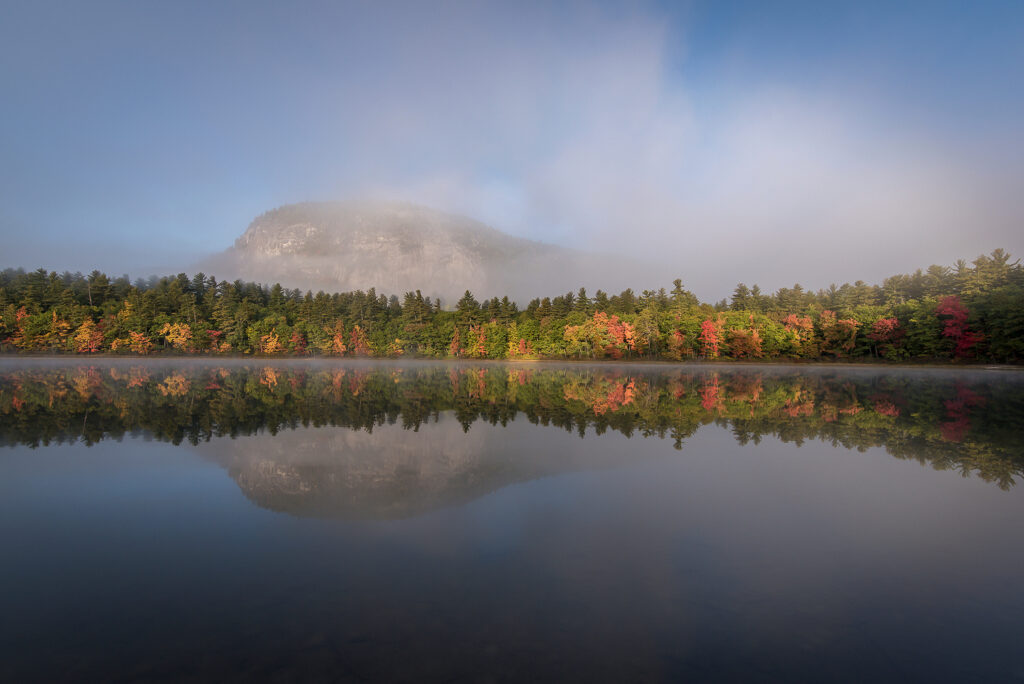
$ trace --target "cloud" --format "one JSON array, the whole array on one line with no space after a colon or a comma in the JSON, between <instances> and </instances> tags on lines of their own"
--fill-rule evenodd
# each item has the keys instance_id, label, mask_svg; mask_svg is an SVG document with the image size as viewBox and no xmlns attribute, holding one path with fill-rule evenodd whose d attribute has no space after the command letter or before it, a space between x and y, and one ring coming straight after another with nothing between
<instances>
[{"instance_id":1,"label":"cloud","mask_svg":"<svg viewBox=\"0 0 1024 684\"><path fill-rule=\"evenodd\" d=\"M859 22L856 36L774 18L775 35L758 35L748 25L731 33L701 20L702 12L573 3L349 5L311 3L303 12L285 6L117 7L117 22L102 14L77 18L102 51L64 26L72 45L40 44L47 59L35 74L0 73L18 107L9 111L7 147L15 158L0 197L7 213L55 243L74 230L111 244L146 246L170 233L215 251L229 245L253 216L286 202L380 194L465 213L516 235L660 262L640 288L666 285L677 275L705 299L725 297L739 279L771 289L798 281L811 288L859 278L868 280L1001 247L1024 253L1019 226L1023 205L1014 183L1023 169L1016 98L998 84L1020 61L1020 49L981 50L954 60L937 47L957 17L932 18L928 35L894 29L876 36ZM21 28L7 43L12 55L43 34ZM931 84L915 80L901 93L897 77L933 73ZM956 102L957 85L969 81L970 107ZM982 123L987 96L1002 107ZM912 72L895 57L922 54ZM983 41L978 26L958 38ZM727 27L744 23L740 13L724 22ZM52 129L61 131L58 145L46 137Z\"/></svg>"},{"instance_id":2,"label":"cloud","mask_svg":"<svg viewBox=\"0 0 1024 684\"><path fill-rule=\"evenodd\" d=\"M381 141L386 160L367 188L470 214L519 235L666 262L658 277L677 272L705 298L724 297L739 279L773 288L798 282L818 288L837 280L872 279L1005 246L1018 253L1024 245L1014 230L1022 206L1002 179L1013 170L973 153L979 138L943 139L924 122L904 119L884 103L860 99L858 89L839 83L815 90L769 80L719 86L728 95L710 103L708 93L674 74L668 60L677 35L651 14L605 20L588 16L591 41L573 41L584 32L572 21L533 39L527 49L495 31L480 63L452 63L454 51L435 54L405 75L418 83L412 93L390 87L379 104L380 127L367 124L367 139ZM402 166L400 148L411 158L432 160L433 164ZM458 81L458 88L444 89L447 79Z\"/></svg>"}]
</instances>

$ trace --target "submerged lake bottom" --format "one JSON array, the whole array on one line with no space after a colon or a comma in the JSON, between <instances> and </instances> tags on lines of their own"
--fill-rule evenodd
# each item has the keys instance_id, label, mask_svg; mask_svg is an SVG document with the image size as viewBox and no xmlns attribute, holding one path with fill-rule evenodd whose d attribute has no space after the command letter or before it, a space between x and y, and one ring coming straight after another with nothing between
<instances>
[{"instance_id":1,"label":"submerged lake bottom","mask_svg":"<svg viewBox=\"0 0 1024 684\"><path fill-rule=\"evenodd\" d=\"M591 681L1024 681L1019 643L1024 621L1024 376L1013 372L786 367L656 366L221 361L116 359L97 361L0 359L0 594L0 679L7 681L244 681L416 682Z\"/></svg>"}]
</instances>

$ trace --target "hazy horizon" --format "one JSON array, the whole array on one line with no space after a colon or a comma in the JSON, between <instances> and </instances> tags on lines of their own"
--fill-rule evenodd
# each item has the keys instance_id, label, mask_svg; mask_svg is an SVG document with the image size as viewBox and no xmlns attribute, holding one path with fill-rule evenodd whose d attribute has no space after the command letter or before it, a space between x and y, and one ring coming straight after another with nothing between
<instances>
[{"instance_id":1,"label":"hazy horizon","mask_svg":"<svg viewBox=\"0 0 1024 684\"><path fill-rule=\"evenodd\" d=\"M5 159L0 186L1 266L148 276L181 271L230 246L256 216L275 207L301 201L372 197L406 201L472 217L510 235L658 264L657 277L633 288L668 287L677 276L704 301L722 300L741 281L771 291L798 283L811 290L974 258L1001 246L1016 256L1024 253L1021 195L1023 94L1017 84L1024 65L1024 7L1018 3L822 6L811 3L574 3L553 7L543 4L451 3L440 8L415 4L239 3L152 5L112 2L81 5L57 3L9 4L0 34L0 82L6 95L0 144Z\"/></svg>"}]
</instances>

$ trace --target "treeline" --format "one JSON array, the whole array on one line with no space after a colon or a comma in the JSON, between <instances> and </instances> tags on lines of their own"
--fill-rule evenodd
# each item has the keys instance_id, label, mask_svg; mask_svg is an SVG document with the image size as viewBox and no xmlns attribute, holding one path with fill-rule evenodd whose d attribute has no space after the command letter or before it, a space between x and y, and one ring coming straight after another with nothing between
<instances>
[{"instance_id":1,"label":"treeline","mask_svg":"<svg viewBox=\"0 0 1024 684\"><path fill-rule=\"evenodd\" d=\"M0 369L0 447L82 441L88 444L135 433L178 444L310 426L334 426L371 431L378 425L397 423L412 431L450 411L467 430L477 421L504 425L520 416L534 423L580 433L614 430L626 436L655 436L672 441L677 449L703 425L715 423L730 429L741 444L770 434L788 442L820 439L858 449L883 447L894 456L981 477L1007 490L1024 474L1024 456L1019 447L1019 420L1022 410L1021 384L1009 374L980 379L975 376L819 372L772 372L700 368L653 372L646 369L528 367L521 365L356 365L262 362L243 365L235 361L176 364L136 364L116 360L68 367L20 365Z\"/></svg>"},{"instance_id":2,"label":"treeline","mask_svg":"<svg viewBox=\"0 0 1024 684\"><path fill-rule=\"evenodd\" d=\"M731 300L703 304L676 279L672 290L588 294L585 289L531 301L524 309L506 297L479 301L469 291L451 308L416 291L389 297L371 290L332 294L306 292L239 281L220 281L202 274L131 281L94 271L89 275L7 269L0 274L0 346L4 351L149 354L153 353L360 356L413 356L506 359L566 358L733 359L834 359L838 358L951 359L1014 362L1024 359L1024 268L1001 249L990 255L886 279L880 286L858 282L812 292L797 285L765 295L757 286L737 285Z\"/></svg>"}]
</instances>

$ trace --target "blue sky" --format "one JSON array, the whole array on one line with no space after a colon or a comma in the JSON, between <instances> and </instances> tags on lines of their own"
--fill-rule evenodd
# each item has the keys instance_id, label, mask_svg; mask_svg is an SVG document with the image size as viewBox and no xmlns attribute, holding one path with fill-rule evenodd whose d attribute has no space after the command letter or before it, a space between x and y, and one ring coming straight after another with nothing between
<instances>
[{"instance_id":1,"label":"blue sky","mask_svg":"<svg viewBox=\"0 0 1024 684\"><path fill-rule=\"evenodd\" d=\"M1024 107L1024 2L823 3L819 2L569 3L68 3L9 2L0 25L0 205L1 265L124 272L175 270L231 244L255 215L286 202L372 195L406 199L472 215L515 235L664 261L704 298L720 299L739 279L773 288L800 282L812 288L858 278L870 279L1005 247L1023 253L1021 192Z\"/></svg>"}]
</instances>

